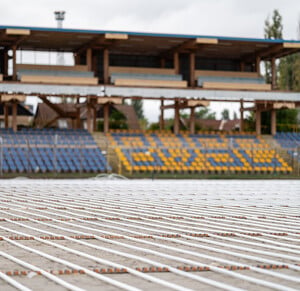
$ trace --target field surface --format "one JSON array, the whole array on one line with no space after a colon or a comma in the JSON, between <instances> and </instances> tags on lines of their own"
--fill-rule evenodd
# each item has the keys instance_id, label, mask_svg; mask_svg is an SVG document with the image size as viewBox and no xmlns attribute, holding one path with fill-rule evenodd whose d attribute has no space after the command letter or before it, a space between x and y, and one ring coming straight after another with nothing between
<instances>
[{"instance_id":1,"label":"field surface","mask_svg":"<svg viewBox=\"0 0 300 291\"><path fill-rule=\"evenodd\" d=\"M91 179L73 180L46 180L13 179L0 181L0 290L179 290L300 290L300 180L249 180L245 181L233 180L95 180Z\"/></svg>"}]
</instances>

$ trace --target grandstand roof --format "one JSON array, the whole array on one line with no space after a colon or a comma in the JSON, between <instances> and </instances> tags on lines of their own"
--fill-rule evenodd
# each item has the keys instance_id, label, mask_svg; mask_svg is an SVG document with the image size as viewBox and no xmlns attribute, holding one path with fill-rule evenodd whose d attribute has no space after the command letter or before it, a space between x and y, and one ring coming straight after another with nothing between
<instances>
[{"instance_id":1,"label":"grandstand roof","mask_svg":"<svg viewBox=\"0 0 300 291\"><path fill-rule=\"evenodd\" d=\"M36 50L47 51L52 50L70 52L76 52L91 48L98 49L105 48L109 48L112 53L121 54L144 54L163 55L171 52L175 50L181 52L188 52L193 49L197 55L208 58L213 57L238 59L239 58L253 58L258 55L263 59L277 58L300 51L300 41L291 40L250 38L180 34L150 33L121 31L99 30L65 29L38 27L8 26L0 26L0 42L3 47L10 47L17 45L19 49L26 50Z\"/></svg>"}]
</instances>

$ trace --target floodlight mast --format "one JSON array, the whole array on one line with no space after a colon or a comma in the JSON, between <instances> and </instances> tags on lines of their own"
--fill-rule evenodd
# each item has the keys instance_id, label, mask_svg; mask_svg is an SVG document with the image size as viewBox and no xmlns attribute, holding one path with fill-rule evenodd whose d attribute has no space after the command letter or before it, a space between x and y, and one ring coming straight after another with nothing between
<instances>
[{"instance_id":1,"label":"floodlight mast","mask_svg":"<svg viewBox=\"0 0 300 291\"><path fill-rule=\"evenodd\" d=\"M55 14L55 18L57 22L57 28L61 28L63 27L63 23L65 16L65 11L55 11L54 14Z\"/></svg>"},{"instance_id":2,"label":"floodlight mast","mask_svg":"<svg viewBox=\"0 0 300 291\"><path fill-rule=\"evenodd\" d=\"M65 18L65 11L55 11L54 14L55 14L55 18L57 22L57 27L58 29L62 29L63 26L63 22ZM57 65L64 65L64 56L62 52L58 52L57 55Z\"/></svg>"}]
</instances>

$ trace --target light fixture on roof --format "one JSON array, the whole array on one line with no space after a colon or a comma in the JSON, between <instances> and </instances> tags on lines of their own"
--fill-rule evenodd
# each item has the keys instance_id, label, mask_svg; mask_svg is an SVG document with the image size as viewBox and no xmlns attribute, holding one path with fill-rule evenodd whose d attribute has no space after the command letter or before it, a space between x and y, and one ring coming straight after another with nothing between
<instances>
[{"instance_id":1,"label":"light fixture on roof","mask_svg":"<svg viewBox=\"0 0 300 291\"><path fill-rule=\"evenodd\" d=\"M63 25L63 22L65 18L65 11L55 11L54 14L55 14L55 18L57 22L57 27L58 29L62 29ZM57 65L64 65L64 57L63 53L59 52L57 54Z\"/></svg>"},{"instance_id":2,"label":"light fixture on roof","mask_svg":"<svg viewBox=\"0 0 300 291\"><path fill-rule=\"evenodd\" d=\"M57 22L57 28L62 28L62 24L64 20L65 16L65 11L55 11L54 14L55 14L55 18Z\"/></svg>"}]
</instances>

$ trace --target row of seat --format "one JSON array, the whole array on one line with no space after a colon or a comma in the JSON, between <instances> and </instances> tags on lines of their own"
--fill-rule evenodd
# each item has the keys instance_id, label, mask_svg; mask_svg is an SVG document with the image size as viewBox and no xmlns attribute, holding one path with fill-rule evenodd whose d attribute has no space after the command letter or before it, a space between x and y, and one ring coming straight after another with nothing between
<instances>
[{"instance_id":1,"label":"row of seat","mask_svg":"<svg viewBox=\"0 0 300 291\"><path fill-rule=\"evenodd\" d=\"M281 147L285 148L292 158L298 160L300 163L300 133L292 132L280 132L282 133L277 133L275 136L276 141L281 145Z\"/></svg>"},{"instance_id":2,"label":"row of seat","mask_svg":"<svg viewBox=\"0 0 300 291\"><path fill-rule=\"evenodd\" d=\"M98 85L98 78L95 78L93 72L88 70L87 66L76 65L74 66L37 65L32 64L18 64L16 65L18 79L22 82L27 83L44 83L67 84Z\"/></svg>"},{"instance_id":3,"label":"row of seat","mask_svg":"<svg viewBox=\"0 0 300 291\"><path fill-rule=\"evenodd\" d=\"M91 135L86 131L78 131L72 130L68 131L60 130L25 130L15 133L9 130L1 130L0 135L2 139L2 144L1 146L3 155L1 168L5 172L16 172L20 173L27 172L73 172L104 172L111 171L111 167L108 165L107 158L97 146Z\"/></svg>"},{"instance_id":4,"label":"row of seat","mask_svg":"<svg viewBox=\"0 0 300 291\"><path fill-rule=\"evenodd\" d=\"M108 135L108 139L113 146L138 147L161 147L172 148L180 146L181 147L196 148L226 148L230 147L235 148L268 148L268 144L261 138L254 135L242 135L238 134L236 135L228 134L230 135L211 134L213 135L205 134L184 134L172 135L160 133L136 133L121 132L117 133L112 133Z\"/></svg>"},{"instance_id":5,"label":"row of seat","mask_svg":"<svg viewBox=\"0 0 300 291\"><path fill-rule=\"evenodd\" d=\"M254 135L220 135L215 134L211 136L206 135L167 135L156 133L147 134L141 133L131 133L111 133L108 137L110 141L115 145L117 156L127 171L132 171L145 172L158 170L164 172L179 172L183 171L190 172L225 172L229 171L236 172L292 172L292 168L273 150L268 145L264 140Z\"/></svg>"}]
</instances>

